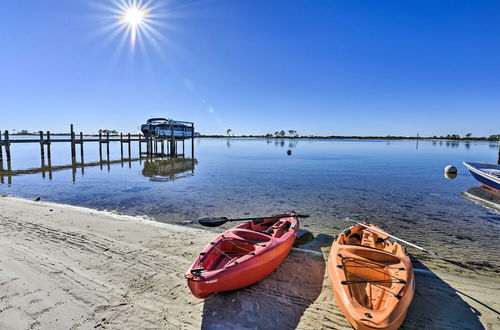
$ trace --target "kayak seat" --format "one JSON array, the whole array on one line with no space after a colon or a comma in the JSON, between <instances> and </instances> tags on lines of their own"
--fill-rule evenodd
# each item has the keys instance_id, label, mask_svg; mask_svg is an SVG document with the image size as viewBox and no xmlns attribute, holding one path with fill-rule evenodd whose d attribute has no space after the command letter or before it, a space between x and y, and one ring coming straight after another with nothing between
<instances>
[{"instance_id":1,"label":"kayak seat","mask_svg":"<svg viewBox=\"0 0 500 330\"><path fill-rule=\"evenodd\" d=\"M361 241L361 237L358 233L354 233L352 234L348 237L348 238L353 241L357 241L359 242Z\"/></svg>"},{"instance_id":2,"label":"kayak seat","mask_svg":"<svg viewBox=\"0 0 500 330\"><path fill-rule=\"evenodd\" d=\"M254 243L258 243L267 242L271 240L271 239L270 235L262 233L263 232L252 230L247 229L243 229L237 228L239 229L233 229L232 228L231 233L245 241L248 241Z\"/></svg>"},{"instance_id":3,"label":"kayak seat","mask_svg":"<svg viewBox=\"0 0 500 330\"><path fill-rule=\"evenodd\" d=\"M276 222L273 226L266 230L266 232L273 236L277 238L279 238L288 230L290 226L290 222L288 221L281 220L277 222Z\"/></svg>"}]
</instances>

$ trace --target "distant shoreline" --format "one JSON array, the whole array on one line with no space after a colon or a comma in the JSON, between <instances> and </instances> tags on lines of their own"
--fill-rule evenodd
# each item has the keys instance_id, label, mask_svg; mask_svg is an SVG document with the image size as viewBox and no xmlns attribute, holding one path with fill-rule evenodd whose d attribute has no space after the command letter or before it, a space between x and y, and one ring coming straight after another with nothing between
<instances>
[{"instance_id":1,"label":"distant shoreline","mask_svg":"<svg viewBox=\"0 0 500 330\"><path fill-rule=\"evenodd\" d=\"M258 139L281 140L285 139L306 140L316 139L317 140L346 140L350 139L361 140L429 140L452 141L479 141L500 142L500 138L482 137L462 137L458 138L440 137L425 137L403 136L277 136L255 135L240 135L236 136L218 135L195 135L195 138L221 138L228 139L226 138L237 139ZM17 133L10 133L10 136L38 136L40 133L25 133L21 134ZM70 133L51 133L52 136L70 136ZM82 134L86 136L96 137L100 134ZM129 134L133 137L142 136L139 132L134 134ZM120 134L108 134L113 137L120 136ZM128 133L123 133L124 137L128 136Z\"/></svg>"},{"instance_id":2,"label":"distant shoreline","mask_svg":"<svg viewBox=\"0 0 500 330\"><path fill-rule=\"evenodd\" d=\"M386 137L378 136L300 136L296 137L292 136L282 136L275 137L277 136L268 137L270 136L254 135L226 136L221 135L201 135L197 137L204 138L217 138L246 139L250 138L261 139L265 139L274 140L272 139L283 140L293 139L300 140L309 140L313 139L322 140L334 140L332 139L341 140L353 139L360 140L430 140L453 141L479 141L500 142L496 139L492 139L485 137L478 137L464 138L452 139L444 137L415 137L393 136L384 136Z\"/></svg>"}]
</instances>

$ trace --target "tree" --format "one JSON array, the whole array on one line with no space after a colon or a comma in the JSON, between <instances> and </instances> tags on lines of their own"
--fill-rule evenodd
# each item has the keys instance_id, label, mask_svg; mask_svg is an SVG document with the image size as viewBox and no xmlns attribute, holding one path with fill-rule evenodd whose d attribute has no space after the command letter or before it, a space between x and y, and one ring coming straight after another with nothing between
<instances>
[{"instance_id":1,"label":"tree","mask_svg":"<svg viewBox=\"0 0 500 330\"><path fill-rule=\"evenodd\" d=\"M227 136L231 136L232 134L232 130L231 129L227 129Z\"/></svg>"},{"instance_id":2,"label":"tree","mask_svg":"<svg viewBox=\"0 0 500 330\"><path fill-rule=\"evenodd\" d=\"M286 134L284 130L283 129L280 133L279 131L279 136L284 137Z\"/></svg>"},{"instance_id":3,"label":"tree","mask_svg":"<svg viewBox=\"0 0 500 330\"><path fill-rule=\"evenodd\" d=\"M468 138L470 138L472 135L472 133L467 133L465 137Z\"/></svg>"},{"instance_id":4,"label":"tree","mask_svg":"<svg viewBox=\"0 0 500 330\"><path fill-rule=\"evenodd\" d=\"M493 141L500 141L500 134L495 134L497 135L490 135L488 138L488 140Z\"/></svg>"},{"instance_id":5,"label":"tree","mask_svg":"<svg viewBox=\"0 0 500 330\"><path fill-rule=\"evenodd\" d=\"M288 130L289 136L293 136L296 132L296 131L292 129L293 130Z\"/></svg>"}]
</instances>

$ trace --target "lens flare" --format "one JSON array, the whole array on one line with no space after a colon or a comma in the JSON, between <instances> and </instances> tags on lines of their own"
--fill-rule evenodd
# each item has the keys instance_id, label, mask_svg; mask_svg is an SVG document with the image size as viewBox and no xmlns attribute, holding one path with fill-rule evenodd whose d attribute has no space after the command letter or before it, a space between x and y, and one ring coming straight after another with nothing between
<instances>
[{"instance_id":1,"label":"lens flare","mask_svg":"<svg viewBox=\"0 0 500 330\"><path fill-rule=\"evenodd\" d=\"M122 6L120 15L119 20L120 24L127 26L127 31L130 36L130 41L132 46L134 46L136 41L137 35L141 33L144 29L148 28L148 18L150 10L147 6L136 2L128 3Z\"/></svg>"}]
</instances>

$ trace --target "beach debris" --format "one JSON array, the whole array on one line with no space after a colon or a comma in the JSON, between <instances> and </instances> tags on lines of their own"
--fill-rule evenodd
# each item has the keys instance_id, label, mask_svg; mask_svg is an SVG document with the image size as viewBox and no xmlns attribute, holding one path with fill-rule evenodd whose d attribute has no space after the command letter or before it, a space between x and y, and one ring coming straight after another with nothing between
<instances>
[{"instance_id":1,"label":"beach debris","mask_svg":"<svg viewBox=\"0 0 500 330\"><path fill-rule=\"evenodd\" d=\"M41 197L39 195L37 198L36 197L34 201L36 202L41 201Z\"/></svg>"}]
</instances>

